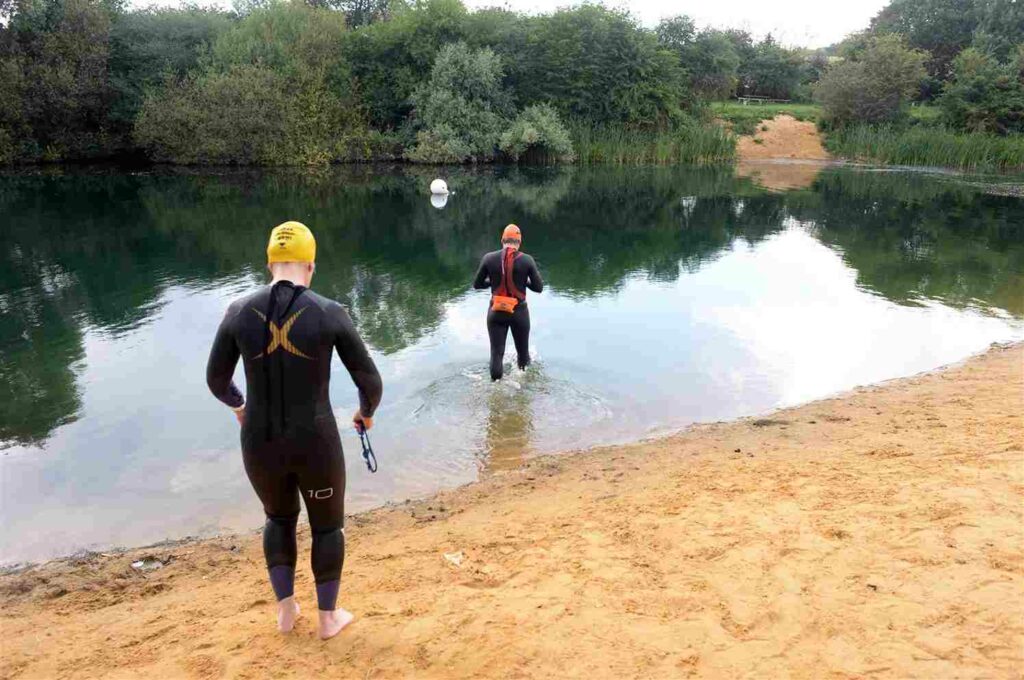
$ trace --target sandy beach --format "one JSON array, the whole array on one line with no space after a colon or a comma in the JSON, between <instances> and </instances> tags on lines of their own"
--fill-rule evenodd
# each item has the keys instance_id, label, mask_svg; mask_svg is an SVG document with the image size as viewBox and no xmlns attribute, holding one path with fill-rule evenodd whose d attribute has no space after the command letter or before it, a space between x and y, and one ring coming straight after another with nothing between
<instances>
[{"instance_id":1,"label":"sandy beach","mask_svg":"<svg viewBox=\"0 0 1024 680\"><path fill-rule=\"evenodd\" d=\"M1 576L2 678L515 678L519 677L654 678L1024 678L1024 346L998 347L954 367L855 391L758 418L698 426L666 439L533 460L523 467L433 498L348 518L348 548L341 602L358 616L355 624L331 641L315 637L315 605L308 569L308 532L302 535L297 595L305 610L291 636L276 634L258 533L51 562ZM130 565L146 557L165 565L145 572Z\"/></svg>"}]
</instances>

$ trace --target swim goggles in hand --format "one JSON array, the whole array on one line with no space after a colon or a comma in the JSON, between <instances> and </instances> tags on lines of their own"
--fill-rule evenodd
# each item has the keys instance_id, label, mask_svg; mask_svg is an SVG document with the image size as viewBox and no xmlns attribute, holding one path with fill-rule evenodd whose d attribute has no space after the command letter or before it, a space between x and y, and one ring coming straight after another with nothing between
<instances>
[{"instance_id":1,"label":"swim goggles in hand","mask_svg":"<svg viewBox=\"0 0 1024 680\"><path fill-rule=\"evenodd\" d=\"M365 427L360 425L357 430L360 437L362 448L362 454L368 469L371 473L375 473L378 468L377 461Z\"/></svg>"}]
</instances>

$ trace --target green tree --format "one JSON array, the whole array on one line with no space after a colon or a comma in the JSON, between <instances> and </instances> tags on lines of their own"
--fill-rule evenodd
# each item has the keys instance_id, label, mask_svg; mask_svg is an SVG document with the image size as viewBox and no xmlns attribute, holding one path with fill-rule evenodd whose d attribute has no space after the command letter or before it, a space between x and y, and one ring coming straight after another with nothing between
<instances>
[{"instance_id":1,"label":"green tree","mask_svg":"<svg viewBox=\"0 0 1024 680\"><path fill-rule=\"evenodd\" d=\"M214 9L187 6L180 9L167 8L139 10L117 17L111 32L110 80L115 96L111 115L119 127L129 131L142 103L145 90L160 85L168 72L182 78L198 65L200 57L218 37L232 27L233 21L231 14Z\"/></svg>"},{"instance_id":2,"label":"green tree","mask_svg":"<svg viewBox=\"0 0 1024 680\"><path fill-rule=\"evenodd\" d=\"M1009 61L1014 58L1018 45L1024 42L1024 3L1019 0L979 0L977 8L978 22L973 38L973 46L988 53L1001 62Z\"/></svg>"},{"instance_id":3,"label":"green tree","mask_svg":"<svg viewBox=\"0 0 1024 680\"><path fill-rule=\"evenodd\" d=\"M1 86L6 99L0 106L0 147L3 137L14 138L15 154L22 158L52 160L95 157L110 153L113 143L108 113L113 94L108 77L109 38L113 16L119 8L101 0L24 0L16 5L9 24L0 33L0 59L6 83Z\"/></svg>"},{"instance_id":4,"label":"green tree","mask_svg":"<svg viewBox=\"0 0 1024 680\"><path fill-rule=\"evenodd\" d=\"M722 99L734 95L737 86L740 58L728 34L715 30L696 31L694 23L689 17L679 16L663 20L657 27L655 31L661 45L678 55L680 65L687 75L690 89L699 96L706 99Z\"/></svg>"},{"instance_id":5,"label":"green tree","mask_svg":"<svg viewBox=\"0 0 1024 680\"><path fill-rule=\"evenodd\" d=\"M660 43L665 47L681 54L694 42L698 34L695 23L692 18L684 15L680 15L664 19L659 23L655 30L656 35Z\"/></svg>"},{"instance_id":6,"label":"green tree","mask_svg":"<svg viewBox=\"0 0 1024 680\"><path fill-rule=\"evenodd\" d=\"M800 83L803 60L796 51L784 48L769 34L757 44L739 66L740 89L746 94L782 99L792 99Z\"/></svg>"},{"instance_id":7,"label":"green tree","mask_svg":"<svg viewBox=\"0 0 1024 680\"><path fill-rule=\"evenodd\" d=\"M794 94L794 98L800 101L811 101L813 97L813 89L828 68L830 63L829 57L824 50L807 51L802 57L800 72L800 83Z\"/></svg>"},{"instance_id":8,"label":"green tree","mask_svg":"<svg viewBox=\"0 0 1024 680\"><path fill-rule=\"evenodd\" d=\"M939 101L946 121L956 128L976 132L1004 133L1024 131L1024 80L1022 76L1024 60L1024 46L1021 46L1015 61L1001 64L992 56L974 48L969 48L960 53L954 61L952 77Z\"/></svg>"},{"instance_id":9,"label":"green tree","mask_svg":"<svg viewBox=\"0 0 1024 680\"><path fill-rule=\"evenodd\" d=\"M502 84L503 71L500 58L489 48L475 50L460 42L444 46L439 52L430 76L413 94L413 124L418 129L416 145L408 154L408 159L420 162L441 162L488 161L494 158L499 138L513 112L511 94Z\"/></svg>"},{"instance_id":10,"label":"green tree","mask_svg":"<svg viewBox=\"0 0 1024 680\"><path fill-rule=\"evenodd\" d=\"M336 0L327 4L343 12L350 27L355 28L386 20L390 17L392 3L388 0Z\"/></svg>"},{"instance_id":11,"label":"green tree","mask_svg":"<svg viewBox=\"0 0 1024 680\"><path fill-rule=\"evenodd\" d=\"M878 13L871 21L869 32L877 36L891 34L903 36L908 46L926 51L928 55L926 66L930 78L923 93L929 97L937 95L943 82L951 75L952 61L961 50L970 45L978 22L977 4L988 0L893 0L890 4Z\"/></svg>"},{"instance_id":12,"label":"green tree","mask_svg":"<svg viewBox=\"0 0 1024 680\"><path fill-rule=\"evenodd\" d=\"M584 5L529 19L525 48L517 65L520 75L517 85L520 104L549 103L567 118L581 118L593 123L609 122L648 126L667 126L681 115L680 103L689 104L691 98L686 87L685 76L676 54L660 46L655 35L639 26L629 15L594 5Z\"/></svg>"},{"instance_id":13,"label":"green tree","mask_svg":"<svg viewBox=\"0 0 1024 680\"><path fill-rule=\"evenodd\" d=\"M738 73L741 59L735 50L732 42L725 33L715 30L707 30L699 33L694 42L694 48L688 60L684 61L684 65L689 75L691 86L696 92L708 99L725 99L734 95L739 82Z\"/></svg>"},{"instance_id":14,"label":"green tree","mask_svg":"<svg viewBox=\"0 0 1024 680\"><path fill-rule=\"evenodd\" d=\"M350 73L339 47L346 29L344 17L336 11L313 8L297 0L254 10L215 43L206 67L180 80L170 75L165 86L145 99L135 127L135 139L156 159L181 163L318 164L361 156L358 147L366 129L350 88Z\"/></svg>"},{"instance_id":15,"label":"green tree","mask_svg":"<svg viewBox=\"0 0 1024 680\"><path fill-rule=\"evenodd\" d=\"M869 39L866 47L857 59L847 59L829 68L815 87L815 97L823 107L823 121L834 126L855 122L876 123L896 121L905 116L908 102L918 90L919 84L926 74L924 66L926 55L921 51L907 48L898 36L888 35Z\"/></svg>"},{"instance_id":16,"label":"green tree","mask_svg":"<svg viewBox=\"0 0 1024 680\"><path fill-rule=\"evenodd\" d=\"M411 4L396 8L392 19L364 26L349 33L342 46L343 55L351 66L356 86L365 105L370 123L378 128L391 129L399 127L411 110L410 97L416 87L428 77L438 51L444 45L464 38L467 12L460 0L417 0Z\"/></svg>"}]
</instances>

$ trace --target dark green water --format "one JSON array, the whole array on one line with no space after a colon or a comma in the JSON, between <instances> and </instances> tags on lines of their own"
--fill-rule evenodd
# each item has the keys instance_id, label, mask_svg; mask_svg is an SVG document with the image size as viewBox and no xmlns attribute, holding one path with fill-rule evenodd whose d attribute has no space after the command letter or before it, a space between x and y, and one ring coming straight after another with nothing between
<instances>
[{"instance_id":1,"label":"dark green water","mask_svg":"<svg viewBox=\"0 0 1024 680\"><path fill-rule=\"evenodd\" d=\"M5 239L0 254L0 502L4 519L0 561L37 559L78 549L253 527L262 520L241 468L234 418L205 391L204 368L209 341L228 301L264 281L263 250L269 228L289 218L307 222L318 236L319 265L314 288L347 304L385 376L386 396L374 434L382 471L371 477L362 466L356 440L345 431L352 511L458 484L535 454L633 439L693 423L758 413L871 382L927 370L1024 335L1024 203L1004 178L994 188L981 179L827 167L808 188L774 193L721 169L396 170L364 167L301 173L47 172L0 175L0 221ZM550 287L531 299L535 368L493 386L486 378L485 295L469 290L475 267L507 222L519 223ZM331 397L342 418L351 412L356 395L340 365L336 365ZM444 174L455 192L442 210L431 205L426 187L435 174Z\"/></svg>"}]
</instances>

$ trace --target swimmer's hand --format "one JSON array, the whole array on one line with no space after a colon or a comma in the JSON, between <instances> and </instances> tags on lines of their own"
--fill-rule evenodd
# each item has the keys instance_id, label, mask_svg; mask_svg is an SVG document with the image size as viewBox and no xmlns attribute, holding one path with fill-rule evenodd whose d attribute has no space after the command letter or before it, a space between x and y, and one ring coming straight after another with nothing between
<instances>
[{"instance_id":1,"label":"swimmer's hand","mask_svg":"<svg viewBox=\"0 0 1024 680\"><path fill-rule=\"evenodd\" d=\"M367 431L373 428L373 417L366 417L362 415L361 410L357 409L352 419L353 424L357 433L364 430Z\"/></svg>"},{"instance_id":2,"label":"swimmer's hand","mask_svg":"<svg viewBox=\"0 0 1024 680\"><path fill-rule=\"evenodd\" d=\"M240 426L244 426L245 416L245 410L244 405L236 409L232 409L237 420Z\"/></svg>"}]
</instances>

